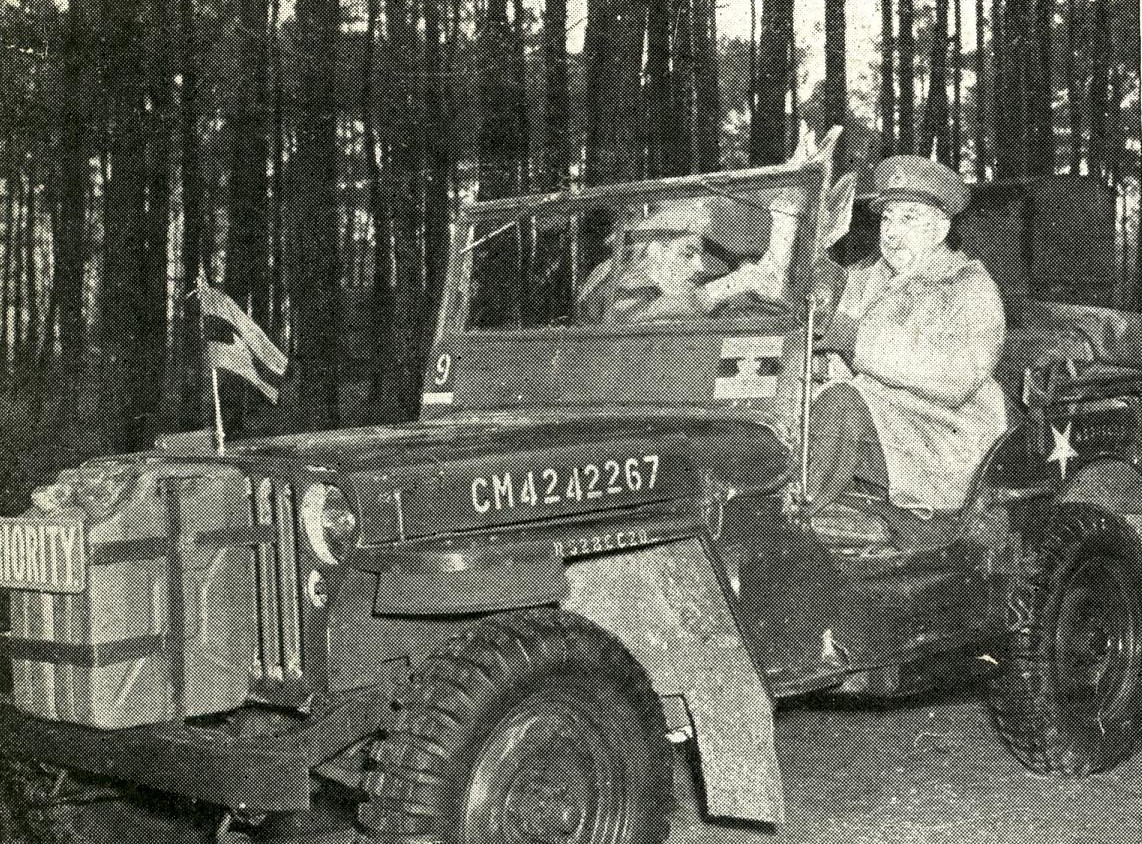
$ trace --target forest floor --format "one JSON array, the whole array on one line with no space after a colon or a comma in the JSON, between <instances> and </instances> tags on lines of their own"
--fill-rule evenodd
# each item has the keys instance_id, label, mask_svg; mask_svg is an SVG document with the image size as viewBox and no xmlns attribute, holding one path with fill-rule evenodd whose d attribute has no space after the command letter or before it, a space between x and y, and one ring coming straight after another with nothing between
<instances>
[{"instance_id":1,"label":"forest floor","mask_svg":"<svg viewBox=\"0 0 1142 844\"><path fill-rule=\"evenodd\" d=\"M678 803L669 844L1027 844L1131 844L1142 841L1142 759L1136 758L1109 772L1078 781L1039 777L1025 770L1008 754L993 730L984 703L976 696L938 697L879 709L833 708L807 703L779 711L776 726L777 748L785 784L787 822L775 831L704 823L699 816L689 778L676 772Z\"/></svg>"}]
</instances>

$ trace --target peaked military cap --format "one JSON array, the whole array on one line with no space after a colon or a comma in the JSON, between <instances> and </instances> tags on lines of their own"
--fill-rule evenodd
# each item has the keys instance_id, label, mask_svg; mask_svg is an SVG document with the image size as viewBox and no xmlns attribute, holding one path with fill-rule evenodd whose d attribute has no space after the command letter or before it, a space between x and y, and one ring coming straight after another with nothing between
<instances>
[{"instance_id":1,"label":"peaked military cap","mask_svg":"<svg viewBox=\"0 0 1142 844\"><path fill-rule=\"evenodd\" d=\"M888 201L901 200L922 202L940 208L951 218L965 209L969 196L968 190L961 176L943 164L916 155L895 155L882 160L875 169L873 175L876 195L869 206L878 213Z\"/></svg>"}]
</instances>

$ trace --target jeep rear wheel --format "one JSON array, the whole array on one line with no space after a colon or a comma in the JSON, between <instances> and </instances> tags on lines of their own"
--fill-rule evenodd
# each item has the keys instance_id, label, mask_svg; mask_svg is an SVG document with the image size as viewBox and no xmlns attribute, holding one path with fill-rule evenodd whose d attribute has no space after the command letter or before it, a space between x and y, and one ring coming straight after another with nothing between
<instances>
[{"instance_id":1,"label":"jeep rear wheel","mask_svg":"<svg viewBox=\"0 0 1142 844\"><path fill-rule=\"evenodd\" d=\"M1019 761L1037 773L1080 776L1109 769L1135 754L1142 717L1142 562L1137 535L1120 520L1090 505L1066 503L1055 508L1016 588L1009 597L1008 629L999 668L990 685L990 706L999 735Z\"/></svg>"},{"instance_id":2,"label":"jeep rear wheel","mask_svg":"<svg viewBox=\"0 0 1142 844\"><path fill-rule=\"evenodd\" d=\"M425 662L398 700L395 727L374 744L363 783L370 797L360 810L360 824L367 834L381 841L420 842L428 840L462 844L660 844L665 840L672 797L671 754L660 702L641 667L613 636L580 617L551 610L518 613L485 620Z\"/></svg>"}]
</instances>

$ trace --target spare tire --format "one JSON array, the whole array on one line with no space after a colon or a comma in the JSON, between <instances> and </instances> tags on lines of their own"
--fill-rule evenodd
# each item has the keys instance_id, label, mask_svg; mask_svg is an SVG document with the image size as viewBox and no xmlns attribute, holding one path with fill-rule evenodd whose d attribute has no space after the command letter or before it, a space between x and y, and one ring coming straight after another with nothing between
<instances>
[{"instance_id":1,"label":"spare tire","mask_svg":"<svg viewBox=\"0 0 1142 844\"><path fill-rule=\"evenodd\" d=\"M1138 534L1122 519L1086 503L1064 503L1053 506L1037 539L1033 540L1022 571L1008 595L1006 629L999 651L999 664L989 686L989 702L994 723L1002 740L1021 763L1037 773L1078 776L1106 770L1135 755L1142 719L1142 556Z\"/></svg>"},{"instance_id":2,"label":"spare tire","mask_svg":"<svg viewBox=\"0 0 1142 844\"><path fill-rule=\"evenodd\" d=\"M660 844L665 840L672 797L672 760L661 703L640 665L612 635L583 618L555 610L534 610L487 618L424 662L396 702L396 724L372 746L362 784L369 795L358 816L368 837L384 842L467 844Z\"/></svg>"}]
</instances>

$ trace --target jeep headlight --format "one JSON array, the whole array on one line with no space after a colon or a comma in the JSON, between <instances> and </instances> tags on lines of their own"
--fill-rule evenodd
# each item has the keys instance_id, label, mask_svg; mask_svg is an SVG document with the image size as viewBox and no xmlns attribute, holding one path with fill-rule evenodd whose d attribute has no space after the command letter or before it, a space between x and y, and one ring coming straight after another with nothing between
<instances>
[{"instance_id":1,"label":"jeep headlight","mask_svg":"<svg viewBox=\"0 0 1142 844\"><path fill-rule=\"evenodd\" d=\"M301 506L301 522L310 545L320 560L330 565L337 565L343 560L347 547L351 544L357 528L357 518L341 490L335 486L319 483L311 486L303 494Z\"/></svg>"}]
</instances>

